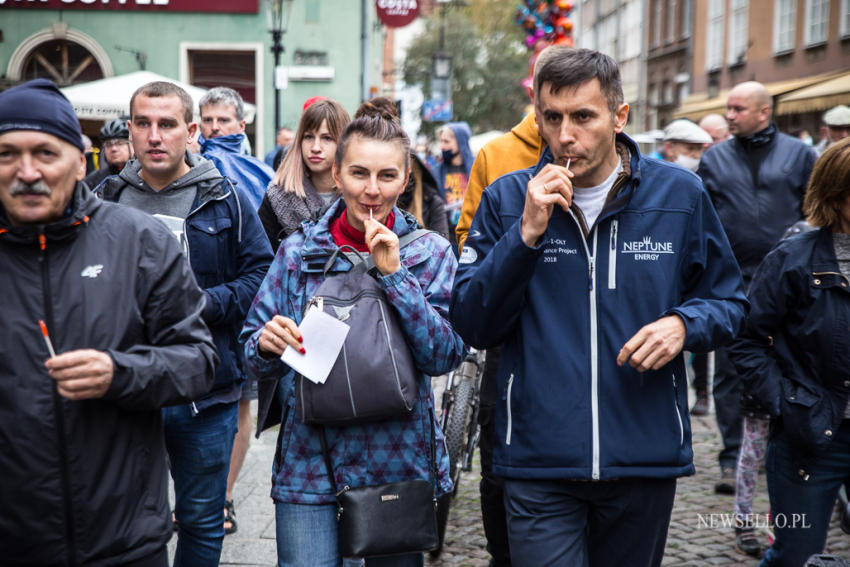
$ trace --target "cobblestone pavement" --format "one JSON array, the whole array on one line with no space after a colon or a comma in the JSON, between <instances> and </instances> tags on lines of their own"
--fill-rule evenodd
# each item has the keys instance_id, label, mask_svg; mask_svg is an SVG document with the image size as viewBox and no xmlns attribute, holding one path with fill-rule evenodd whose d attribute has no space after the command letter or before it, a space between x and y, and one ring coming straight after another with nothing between
<instances>
[{"instance_id":1,"label":"cobblestone pavement","mask_svg":"<svg viewBox=\"0 0 850 567\"><path fill-rule=\"evenodd\" d=\"M731 514L733 510L732 496L714 494L713 487L718 473L716 458L720 445L714 414L692 418L696 476L680 479L663 562L663 566L712 566L755 567L758 561L734 550L734 530L730 527L710 527L710 514ZM269 496L271 463L274 455L276 436L275 431L269 431L253 441L234 493L238 524L238 532L225 538L221 565L252 565L273 566L276 560L274 510ZM476 458L473 470L463 474L458 495L452 506L444 551L438 559L427 558L426 565L433 567L464 566L484 567L488 564L478 498L478 463ZM827 544L829 553L850 557L850 537L841 532L834 517ZM759 477L754 512L764 517L769 508L764 475ZM169 545L173 553L176 536ZM759 535L766 544L767 535L763 533Z\"/></svg>"}]
</instances>

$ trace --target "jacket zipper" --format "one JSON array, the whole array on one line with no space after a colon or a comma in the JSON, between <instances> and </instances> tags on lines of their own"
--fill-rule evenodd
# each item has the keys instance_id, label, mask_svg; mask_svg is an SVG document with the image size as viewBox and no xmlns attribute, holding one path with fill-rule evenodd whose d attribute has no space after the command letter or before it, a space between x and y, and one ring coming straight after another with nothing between
<instances>
[{"instance_id":1,"label":"jacket zipper","mask_svg":"<svg viewBox=\"0 0 850 567\"><path fill-rule=\"evenodd\" d=\"M609 265L608 274L608 289L612 290L616 288L616 276L617 254L617 243L618 221L616 218L611 221L610 234Z\"/></svg>"},{"instance_id":2,"label":"jacket zipper","mask_svg":"<svg viewBox=\"0 0 850 567\"><path fill-rule=\"evenodd\" d=\"M679 408L678 401L678 393L677 382L676 377L674 372L672 375L672 379L674 398L674 406L676 410L680 432L680 448L684 441L684 435L683 422L681 412Z\"/></svg>"},{"instance_id":3,"label":"jacket zipper","mask_svg":"<svg viewBox=\"0 0 850 567\"><path fill-rule=\"evenodd\" d=\"M187 261L192 269L190 247L188 237L188 220L192 215L196 213L209 203L213 201L220 201L225 199L230 195L231 191L229 191L222 196L206 200L188 214L183 220L183 239L185 243L185 253ZM196 401L193 400L190 404L192 415L193 417L198 415L200 411L196 404ZM240 224L239 231L241 235L241 215L239 221ZM239 202L237 196L237 207L239 207Z\"/></svg>"},{"instance_id":4,"label":"jacket zipper","mask_svg":"<svg viewBox=\"0 0 850 567\"><path fill-rule=\"evenodd\" d=\"M591 389L592 428L592 480L600 480L600 450L598 404L598 351L597 328L597 309L595 289L596 285L596 261L598 226L598 221L593 227L593 251L589 249L586 238L581 238L588 260L588 268L589 282L588 287L590 311L590 337ZM582 235L581 223L571 209L570 214L575 221Z\"/></svg>"},{"instance_id":5,"label":"jacket zipper","mask_svg":"<svg viewBox=\"0 0 850 567\"><path fill-rule=\"evenodd\" d=\"M71 499L71 483L68 469L67 446L64 425L64 403L58 391L54 385L53 390L53 401L57 433L57 449L60 461L63 492L65 534L67 541L68 548L67 565L72 566L77 564L77 555L74 528L73 507ZM50 332L54 334L54 341L56 340L54 318L51 300L52 296L49 278L49 269L45 234L39 234L40 253L39 260L41 271L43 298L46 323Z\"/></svg>"},{"instance_id":6,"label":"jacket zipper","mask_svg":"<svg viewBox=\"0 0 850 567\"><path fill-rule=\"evenodd\" d=\"M506 389L506 397L507 419L506 441L506 445L511 445L512 429L512 420L511 399L512 387L514 378L514 374L512 372L509 376Z\"/></svg>"}]
</instances>

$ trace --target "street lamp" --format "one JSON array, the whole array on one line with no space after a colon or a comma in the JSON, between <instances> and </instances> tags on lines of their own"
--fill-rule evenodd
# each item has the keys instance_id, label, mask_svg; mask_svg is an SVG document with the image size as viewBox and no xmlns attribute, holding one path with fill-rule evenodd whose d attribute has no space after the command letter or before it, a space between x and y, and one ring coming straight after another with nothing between
<instances>
[{"instance_id":1,"label":"street lamp","mask_svg":"<svg viewBox=\"0 0 850 567\"><path fill-rule=\"evenodd\" d=\"M275 133L280 126L280 96L277 78L277 71L280 64L280 55L285 51L282 42L282 36L286 31L293 2L293 0L266 0L266 11L268 27L272 37L272 43L271 50L274 56L274 66L273 77L275 94L274 97L274 127Z\"/></svg>"}]
</instances>

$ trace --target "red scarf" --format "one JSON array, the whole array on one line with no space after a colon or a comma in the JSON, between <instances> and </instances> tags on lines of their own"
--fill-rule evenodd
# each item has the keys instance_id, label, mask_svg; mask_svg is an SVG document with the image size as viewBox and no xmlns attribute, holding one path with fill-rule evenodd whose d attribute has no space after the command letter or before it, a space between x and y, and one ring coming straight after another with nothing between
<instances>
[{"instance_id":1,"label":"red scarf","mask_svg":"<svg viewBox=\"0 0 850 567\"><path fill-rule=\"evenodd\" d=\"M360 252L369 253L369 249L365 241L365 232L362 232L350 225L347 219L346 209L343 209L342 213L330 223L329 228L334 241L337 246L349 245ZM392 230L394 223L394 214L391 210L384 224Z\"/></svg>"}]
</instances>

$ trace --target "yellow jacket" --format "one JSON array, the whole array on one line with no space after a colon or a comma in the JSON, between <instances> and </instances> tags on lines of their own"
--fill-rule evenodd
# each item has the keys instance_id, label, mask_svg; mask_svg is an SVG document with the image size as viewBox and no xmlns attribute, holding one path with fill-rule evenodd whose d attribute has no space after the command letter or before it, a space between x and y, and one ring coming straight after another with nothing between
<instances>
[{"instance_id":1,"label":"yellow jacket","mask_svg":"<svg viewBox=\"0 0 850 567\"><path fill-rule=\"evenodd\" d=\"M533 112L529 112L512 130L490 141L480 150L473 164L461 211L461 215L456 228L458 250L462 250L469 228L480 202L483 190L499 177L510 172L531 167L537 163L544 148L545 144L539 135Z\"/></svg>"}]
</instances>

